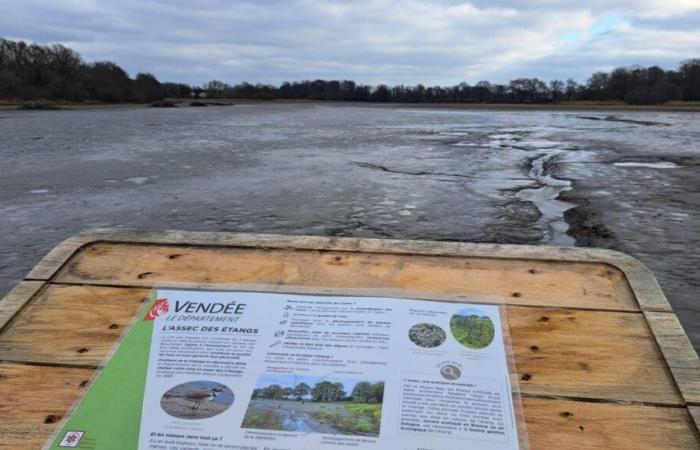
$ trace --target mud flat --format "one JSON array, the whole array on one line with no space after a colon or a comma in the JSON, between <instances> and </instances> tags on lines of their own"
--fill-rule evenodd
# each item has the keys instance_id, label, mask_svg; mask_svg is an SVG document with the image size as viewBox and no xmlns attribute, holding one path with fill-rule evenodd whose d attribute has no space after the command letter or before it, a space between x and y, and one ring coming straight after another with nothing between
<instances>
[{"instance_id":1,"label":"mud flat","mask_svg":"<svg viewBox=\"0 0 700 450\"><path fill-rule=\"evenodd\" d=\"M7 291L58 242L82 230L99 227L125 227L150 230L170 229L348 236L525 244L599 246L625 251L651 267L697 348L700 344L700 178L700 113L659 111L466 109L446 107L371 106L324 103L242 103L226 108L102 108L61 111L0 111L0 282L0 291Z\"/></svg>"},{"instance_id":2,"label":"mud flat","mask_svg":"<svg viewBox=\"0 0 700 450\"><path fill-rule=\"evenodd\" d=\"M584 181L576 181L574 189L560 194L559 199L578 205L564 213L564 217L569 225L568 234L575 239L576 245L614 249L633 255L653 270L696 348L700 342L698 299L697 293L700 289L700 183L698 177L700 170L700 158L685 159L686 166L675 167L672 174L653 166L618 166L608 164L596 170L592 176Z\"/></svg>"}]
</instances>

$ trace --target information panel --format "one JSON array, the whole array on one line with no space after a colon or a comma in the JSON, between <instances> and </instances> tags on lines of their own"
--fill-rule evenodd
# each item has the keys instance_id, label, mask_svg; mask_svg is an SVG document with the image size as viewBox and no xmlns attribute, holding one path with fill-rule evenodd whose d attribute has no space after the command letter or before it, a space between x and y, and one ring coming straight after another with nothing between
<instances>
[{"instance_id":1,"label":"information panel","mask_svg":"<svg viewBox=\"0 0 700 450\"><path fill-rule=\"evenodd\" d=\"M320 449L446 449L513 450L519 448L499 307L490 305L385 298L160 289L130 331L90 389L47 448L174 450L199 449L297 450Z\"/></svg>"}]
</instances>

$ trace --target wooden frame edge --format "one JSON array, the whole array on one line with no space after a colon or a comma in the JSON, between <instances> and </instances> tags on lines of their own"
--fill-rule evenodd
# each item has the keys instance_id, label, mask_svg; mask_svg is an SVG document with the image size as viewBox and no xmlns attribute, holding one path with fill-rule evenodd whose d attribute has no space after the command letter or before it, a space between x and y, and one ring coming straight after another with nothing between
<instances>
[{"instance_id":1,"label":"wooden frame edge","mask_svg":"<svg viewBox=\"0 0 700 450\"><path fill-rule=\"evenodd\" d=\"M691 419L695 427L695 430L699 439L700 439L700 407L698 406L688 406L688 410L690 414Z\"/></svg>"},{"instance_id":2,"label":"wooden frame edge","mask_svg":"<svg viewBox=\"0 0 700 450\"><path fill-rule=\"evenodd\" d=\"M30 300L35 297L45 284L43 281L22 281L6 294L0 301L0 334L8 325L21 311Z\"/></svg>"},{"instance_id":3,"label":"wooden frame edge","mask_svg":"<svg viewBox=\"0 0 700 450\"><path fill-rule=\"evenodd\" d=\"M678 388L687 406L700 406L700 360L678 319L674 313L662 312L651 312L645 311L644 314L648 324L670 370Z\"/></svg>"}]
</instances>

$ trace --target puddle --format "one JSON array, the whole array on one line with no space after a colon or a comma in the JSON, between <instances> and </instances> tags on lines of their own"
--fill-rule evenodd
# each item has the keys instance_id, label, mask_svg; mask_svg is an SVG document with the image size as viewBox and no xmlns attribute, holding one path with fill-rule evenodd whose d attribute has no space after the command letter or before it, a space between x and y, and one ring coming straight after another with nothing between
<instances>
[{"instance_id":1,"label":"puddle","mask_svg":"<svg viewBox=\"0 0 700 450\"><path fill-rule=\"evenodd\" d=\"M672 162L664 161L654 162L649 163L641 162L615 162L613 166L622 167L641 167L648 168L665 169L669 169L682 167Z\"/></svg>"},{"instance_id":2,"label":"puddle","mask_svg":"<svg viewBox=\"0 0 700 450\"><path fill-rule=\"evenodd\" d=\"M146 182L149 178L150 177L129 177L131 178L127 178L123 181L134 183L132 184L142 184Z\"/></svg>"},{"instance_id":3,"label":"puddle","mask_svg":"<svg viewBox=\"0 0 700 450\"><path fill-rule=\"evenodd\" d=\"M545 235L543 240L561 246L572 246L576 243L574 238L566 234L570 226L564 219L564 213L577 205L566 202L557 199L561 193L571 189L571 181L554 178L546 172L546 164L561 152L557 151L543 154L532 161L529 175L538 182L538 187L520 190L516 195L519 199L532 202L540 212L541 217L538 221L542 227Z\"/></svg>"}]
</instances>

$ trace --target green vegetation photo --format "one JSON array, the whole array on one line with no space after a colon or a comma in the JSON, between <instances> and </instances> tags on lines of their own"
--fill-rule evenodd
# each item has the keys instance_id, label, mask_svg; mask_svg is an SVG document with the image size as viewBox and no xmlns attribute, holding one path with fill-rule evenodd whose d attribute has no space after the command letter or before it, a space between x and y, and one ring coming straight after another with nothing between
<instances>
[{"instance_id":1,"label":"green vegetation photo","mask_svg":"<svg viewBox=\"0 0 700 450\"><path fill-rule=\"evenodd\" d=\"M341 431L347 434L360 434L377 436L379 433L382 409L382 404L377 404L354 403L343 405L344 409L335 409L323 408L318 411L311 413L319 422L328 424Z\"/></svg>"},{"instance_id":2,"label":"green vegetation photo","mask_svg":"<svg viewBox=\"0 0 700 450\"><path fill-rule=\"evenodd\" d=\"M489 317L472 314L463 315L459 313L452 316L450 323L450 328L453 336L458 342L466 347L473 349L481 349L486 347L492 342L495 332L493 323Z\"/></svg>"}]
</instances>

